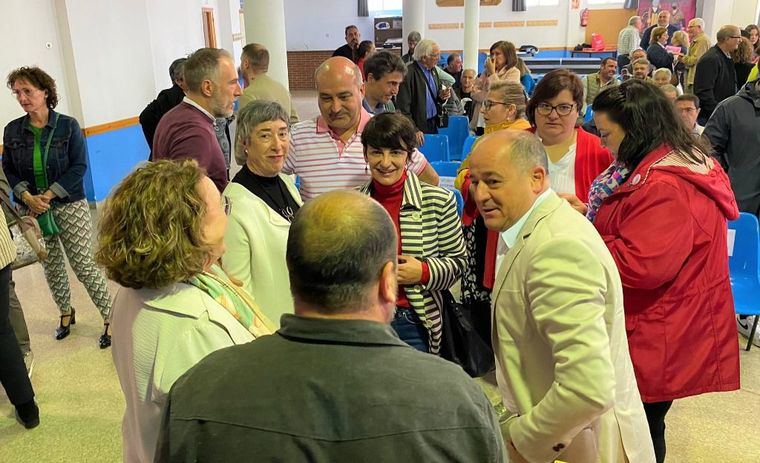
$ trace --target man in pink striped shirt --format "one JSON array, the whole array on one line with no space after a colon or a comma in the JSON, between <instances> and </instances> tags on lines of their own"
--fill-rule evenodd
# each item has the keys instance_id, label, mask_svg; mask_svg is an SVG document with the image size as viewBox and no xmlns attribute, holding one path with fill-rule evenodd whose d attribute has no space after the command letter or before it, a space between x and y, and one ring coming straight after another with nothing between
<instances>
[{"instance_id":1,"label":"man in pink striped shirt","mask_svg":"<svg viewBox=\"0 0 760 463\"><path fill-rule=\"evenodd\" d=\"M330 190L350 189L363 185L371 178L366 166L361 139L361 132L371 116L362 106L362 76L354 63L344 57L333 57L322 63L315 72L320 116L294 125L291 131L291 147L283 169L285 174L297 174L300 178L300 192L304 202ZM415 149L409 168L417 174L422 181L436 185L439 177L420 152Z\"/></svg>"}]
</instances>

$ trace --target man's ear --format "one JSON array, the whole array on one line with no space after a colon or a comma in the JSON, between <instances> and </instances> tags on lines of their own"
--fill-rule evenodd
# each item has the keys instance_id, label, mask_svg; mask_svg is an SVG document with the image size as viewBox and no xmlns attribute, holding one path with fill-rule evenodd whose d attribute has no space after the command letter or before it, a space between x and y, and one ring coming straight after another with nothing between
<instances>
[{"instance_id":1,"label":"man's ear","mask_svg":"<svg viewBox=\"0 0 760 463\"><path fill-rule=\"evenodd\" d=\"M207 79L202 81L200 89L202 94L207 97L211 97L213 93L213 83L211 80Z\"/></svg>"},{"instance_id":2,"label":"man's ear","mask_svg":"<svg viewBox=\"0 0 760 463\"><path fill-rule=\"evenodd\" d=\"M398 288L397 279L397 266L395 261L388 261L383 265L380 275L380 279L378 287L378 300L383 305L391 305L395 307L397 299L397 292Z\"/></svg>"}]
</instances>

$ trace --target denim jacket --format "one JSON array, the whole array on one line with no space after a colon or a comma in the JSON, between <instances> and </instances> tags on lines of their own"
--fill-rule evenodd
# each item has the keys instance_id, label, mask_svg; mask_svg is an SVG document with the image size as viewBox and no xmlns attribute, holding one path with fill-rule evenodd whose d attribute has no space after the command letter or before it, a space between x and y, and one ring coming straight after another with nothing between
<instances>
[{"instance_id":1,"label":"denim jacket","mask_svg":"<svg viewBox=\"0 0 760 463\"><path fill-rule=\"evenodd\" d=\"M52 202L71 203L85 198L83 177L87 169L87 154L85 140L78 122L70 116L60 114L50 145L46 167L49 188L56 196ZM2 166L12 189L16 201L20 201L21 196L26 190L35 195L45 193L36 189L33 163L34 135L29 128L30 119L27 115L10 122L5 128L3 138L4 151L2 159ZM56 112L50 109L48 122L41 134L41 149L44 150L50 130L54 128Z\"/></svg>"}]
</instances>

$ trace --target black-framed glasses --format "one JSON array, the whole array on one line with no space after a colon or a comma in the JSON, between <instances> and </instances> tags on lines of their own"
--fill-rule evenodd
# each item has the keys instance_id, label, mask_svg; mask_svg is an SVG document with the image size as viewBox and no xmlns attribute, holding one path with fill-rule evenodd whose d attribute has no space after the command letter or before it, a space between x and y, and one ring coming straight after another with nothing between
<instances>
[{"instance_id":1,"label":"black-framed glasses","mask_svg":"<svg viewBox=\"0 0 760 463\"><path fill-rule=\"evenodd\" d=\"M730 38L735 39L740 39L742 38L741 34L740 36L730 36Z\"/></svg>"},{"instance_id":2,"label":"black-framed glasses","mask_svg":"<svg viewBox=\"0 0 760 463\"><path fill-rule=\"evenodd\" d=\"M228 216L231 214L232 206L232 200L230 197L226 196L222 196L222 204L225 215Z\"/></svg>"},{"instance_id":3,"label":"black-framed glasses","mask_svg":"<svg viewBox=\"0 0 760 463\"><path fill-rule=\"evenodd\" d=\"M554 106L547 103L539 103L536 108L536 112L540 115L545 117L550 115L552 111L556 111L559 116L567 116L572 112L575 107L575 103L571 104L564 103Z\"/></svg>"},{"instance_id":4,"label":"black-framed glasses","mask_svg":"<svg viewBox=\"0 0 760 463\"><path fill-rule=\"evenodd\" d=\"M490 110L494 105L503 105L507 106L510 104L506 103L492 100L487 100L483 102L483 106L486 110Z\"/></svg>"}]
</instances>

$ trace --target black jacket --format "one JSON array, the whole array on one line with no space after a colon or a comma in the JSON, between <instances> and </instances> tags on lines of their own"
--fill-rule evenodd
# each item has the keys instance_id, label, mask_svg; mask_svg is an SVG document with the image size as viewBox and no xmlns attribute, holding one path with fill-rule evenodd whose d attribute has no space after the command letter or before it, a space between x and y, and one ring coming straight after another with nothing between
<instances>
[{"instance_id":1,"label":"black jacket","mask_svg":"<svg viewBox=\"0 0 760 463\"><path fill-rule=\"evenodd\" d=\"M672 71L674 56L667 52L667 50L658 43L652 43L647 50L647 58L656 69L665 68Z\"/></svg>"},{"instance_id":2,"label":"black jacket","mask_svg":"<svg viewBox=\"0 0 760 463\"><path fill-rule=\"evenodd\" d=\"M350 60L355 62L354 51L349 44L345 44L334 51L332 55L333 57L338 56L342 56Z\"/></svg>"},{"instance_id":3,"label":"black jacket","mask_svg":"<svg viewBox=\"0 0 760 463\"><path fill-rule=\"evenodd\" d=\"M413 121L418 130L422 131L427 133L426 97L428 92L428 85L423 71L418 62L413 62L407 65L407 73L401 85L397 96L396 105L399 110ZM438 97L439 90L441 87L441 82L436 67L431 70L436 85L436 89L432 89L438 107L444 103Z\"/></svg>"},{"instance_id":4,"label":"black jacket","mask_svg":"<svg viewBox=\"0 0 760 463\"><path fill-rule=\"evenodd\" d=\"M171 88L165 89L160 92L155 100L152 101L142 112L139 117L140 123L149 148L152 148L154 135L158 124L163 115L176 106L182 101L185 95L182 89L175 83ZM152 159L152 152L149 158Z\"/></svg>"},{"instance_id":5,"label":"black jacket","mask_svg":"<svg viewBox=\"0 0 760 463\"><path fill-rule=\"evenodd\" d=\"M704 124L717 106L721 101L737 93L734 62L716 45L708 50L701 58L697 64L694 82L694 94L699 98L701 109L699 118L700 124Z\"/></svg>"},{"instance_id":6,"label":"black jacket","mask_svg":"<svg viewBox=\"0 0 760 463\"><path fill-rule=\"evenodd\" d=\"M746 84L736 95L730 97L719 104L705 127L703 135L708 138L713 148L713 155L719 159L727 171L740 211L760 215L760 165L758 151L760 144L760 89L756 80Z\"/></svg>"},{"instance_id":7,"label":"black jacket","mask_svg":"<svg viewBox=\"0 0 760 463\"><path fill-rule=\"evenodd\" d=\"M655 27L660 27L656 24L649 27L643 32L642 37L640 44L640 48L646 50L650 47L651 33ZM667 45L671 44L672 37L674 33L680 29L676 25L669 24L667 27L668 37Z\"/></svg>"}]
</instances>

